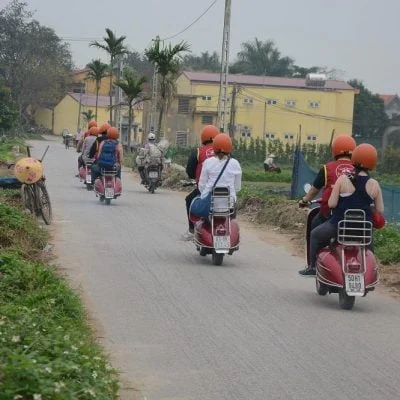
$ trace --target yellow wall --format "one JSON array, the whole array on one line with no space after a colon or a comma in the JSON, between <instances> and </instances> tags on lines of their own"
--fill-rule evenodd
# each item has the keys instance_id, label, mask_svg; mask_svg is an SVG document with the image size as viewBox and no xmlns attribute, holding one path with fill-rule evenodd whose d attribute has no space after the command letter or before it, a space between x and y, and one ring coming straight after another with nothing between
<instances>
[{"instance_id":1,"label":"yellow wall","mask_svg":"<svg viewBox=\"0 0 400 400\"><path fill-rule=\"evenodd\" d=\"M87 76L87 71L81 71L83 72L74 73L72 77L73 82L85 82L86 84L86 93L89 94L96 94L96 82L93 80L86 80ZM101 86L99 91L99 95L109 96L109 91L110 77L105 77L107 78L103 78L101 82Z\"/></svg>"},{"instance_id":2,"label":"yellow wall","mask_svg":"<svg viewBox=\"0 0 400 400\"><path fill-rule=\"evenodd\" d=\"M290 142L292 141L284 139L284 134L292 134L295 142L300 124L302 128L302 138L306 143L308 135L314 135L318 138L311 143L329 143L333 128L338 133L347 133L351 134L354 102L354 90L330 91L289 88L279 88L248 86L242 86L236 100L236 125L249 126L252 130L251 137L264 137L264 125L266 132L275 133L275 138ZM196 102L196 111L208 112L213 115L217 109L218 102L219 84L204 84L195 82L191 83L185 76L181 75L177 80L178 94L190 94L199 96ZM198 131L201 124L201 116L196 113L193 125L193 131ZM265 105L265 99L274 99L278 101L278 105ZM285 107L286 100L295 100L296 104L294 108ZM228 104L230 110L232 86L228 87ZM309 101L319 102L319 108L310 108ZM252 98L253 104L243 104L244 98ZM202 98L202 96L211 96L211 100ZM235 137L239 138L240 134L237 129ZM228 123L230 115L225 116Z\"/></svg>"},{"instance_id":3,"label":"yellow wall","mask_svg":"<svg viewBox=\"0 0 400 400\"><path fill-rule=\"evenodd\" d=\"M47 108L38 108L35 112L35 121L38 126L42 126L46 128L51 130L52 128L52 110Z\"/></svg>"}]
</instances>

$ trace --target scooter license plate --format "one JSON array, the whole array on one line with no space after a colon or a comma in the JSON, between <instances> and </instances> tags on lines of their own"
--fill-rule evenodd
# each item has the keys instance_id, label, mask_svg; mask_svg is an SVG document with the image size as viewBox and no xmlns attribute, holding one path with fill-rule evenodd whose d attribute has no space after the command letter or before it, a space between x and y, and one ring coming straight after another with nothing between
<instances>
[{"instance_id":1,"label":"scooter license plate","mask_svg":"<svg viewBox=\"0 0 400 400\"><path fill-rule=\"evenodd\" d=\"M108 198L114 198L114 189L112 188L105 188L105 197Z\"/></svg>"},{"instance_id":2,"label":"scooter license plate","mask_svg":"<svg viewBox=\"0 0 400 400\"><path fill-rule=\"evenodd\" d=\"M158 178L158 172L156 171L150 171L149 174L149 178L155 179Z\"/></svg>"},{"instance_id":3,"label":"scooter license plate","mask_svg":"<svg viewBox=\"0 0 400 400\"><path fill-rule=\"evenodd\" d=\"M92 183L91 176L90 174L87 174L86 179L86 183L91 184Z\"/></svg>"},{"instance_id":4,"label":"scooter license plate","mask_svg":"<svg viewBox=\"0 0 400 400\"><path fill-rule=\"evenodd\" d=\"M345 274L345 278L346 292L349 295L360 296L364 295L365 289L364 278L363 274Z\"/></svg>"},{"instance_id":5,"label":"scooter license plate","mask_svg":"<svg viewBox=\"0 0 400 400\"><path fill-rule=\"evenodd\" d=\"M230 246L230 237L228 236L214 236L214 249L217 250L229 250Z\"/></svg>"}]
</instances>

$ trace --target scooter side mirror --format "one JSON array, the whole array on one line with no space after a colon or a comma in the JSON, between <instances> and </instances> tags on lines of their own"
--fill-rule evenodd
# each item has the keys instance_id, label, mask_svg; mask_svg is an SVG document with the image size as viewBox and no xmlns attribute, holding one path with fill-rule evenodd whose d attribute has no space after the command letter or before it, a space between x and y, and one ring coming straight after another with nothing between
<instances>
[{"instance_id":1,"label":"scooter side mirror","mask_svg":"<svg viewBox=\"0 0 400 400\"><path fill-rule=\"evenodd\" d=\"M311 189L312 185L310 183L306 183L303 187L305 193L308 193Z\"/></svg>"}]
</instances>

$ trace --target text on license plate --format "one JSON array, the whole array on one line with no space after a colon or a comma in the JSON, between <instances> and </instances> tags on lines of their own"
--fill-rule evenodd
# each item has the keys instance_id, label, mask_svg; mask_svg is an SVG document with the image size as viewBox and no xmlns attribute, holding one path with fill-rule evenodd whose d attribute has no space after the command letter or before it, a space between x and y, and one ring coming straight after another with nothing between
<instances>
[{"instance_id":1,"label":"text on license plate","mask_svg":"<svg viewBox=\"0 0 400 400\"><path fill-rule=\"evenodd\" d=\"M217 249L229 249L230 247L230 237L228 236L214 236L214 248Z\"/></svg>"},{"instance_id":2,"label":"text on license plate","mask_svg":"<svg viewBox=\"0 0 400 400\"><path fill-rule=\"evenodd\" d=\"M90 184L91 182L91 175L87 174L86 177L86 182Z\"/></svg>"},{"instance_id":3,"label":"text on license plate","mask_svg":"<svg viewBox=\"0 0 400 400\"><path fill-rule=\"evenodd\" d=\"M150 171L149 173L149 177L152 178L158 178L158 172L154 171Z\"/></svg>"},{"instance_id":4,"label":"text on license plate","mask_svg":"<svg viewBox=\"0 0 400 400\"><path fill-rule=\"evenodd\" d=\"M106 188L105 191L105 197L108 198L113 198L114 196L114 189L112 188Z\"/></svg>"},{"instance_id":5,"label":"text on license plate","mask_svg":"<svg viewBox=\"0 0 400 400\"><path fill-rule=\"evenodd\" d=\"M363 274L345 274L345 279L346 291L348 294L353 293L361 293L363 294L365 290L364 282L364 278Z\"/></svg>"}]
</instances>

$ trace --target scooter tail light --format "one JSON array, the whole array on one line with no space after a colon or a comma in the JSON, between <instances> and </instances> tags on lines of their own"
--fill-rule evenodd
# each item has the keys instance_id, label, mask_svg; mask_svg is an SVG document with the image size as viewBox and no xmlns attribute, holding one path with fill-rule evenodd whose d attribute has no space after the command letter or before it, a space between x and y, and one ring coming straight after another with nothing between
<instances>
[{"instance_id":1,"label":"scooter tail light","mask_svg":"<svg viewBox=\"0 0 400 400\"><path fill-rule=\"evenodd\" d=\"M360 263L354 260L353 261L346 263L346 272L349 273L358 273L362 272L362 267Z\"/></svg>"}]
</instances>

